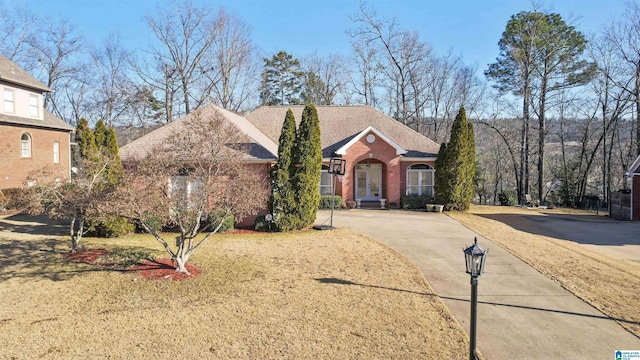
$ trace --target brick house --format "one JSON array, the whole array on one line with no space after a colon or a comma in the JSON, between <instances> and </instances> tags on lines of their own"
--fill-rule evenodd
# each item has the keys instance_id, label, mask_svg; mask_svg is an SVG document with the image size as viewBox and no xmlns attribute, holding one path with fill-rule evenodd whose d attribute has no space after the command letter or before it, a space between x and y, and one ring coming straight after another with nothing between
<instances>
[{"instance_id":1,"label":"brick house","mask_svg":"<svg viewBox=\"0 0 640 360\"><path fill-rule=\"evenodd\" d=\"M317 106L321 136L321 144L323 151L323 171L320 192L328 196L331 190L330 177L328 173L328 162L331 157L339 157L346 160L346 172L336 184L336 195L342 196L343 201L355 200L363 204L376 205L386 204L398 207L402 195L423 195L432 196L434 192L434 164L440 145L370 106ZM287 110L291 108L299 125L304 106L263 106L246 115L247 119L274 142L278 142L282 125Z\"/></svg>"},{"instance_id":2,"label":"brick house","mask_svg":"<svg viewBox=\"0 0 640 360\"><path fill-rule=\"evenodd\" d=\"M71 165L71 137L75 129L43 108L43 93L52 91L8 59L0 55L0 94L2 94L2 103L0 107L0 189L13 188L18 188L30 185L36 172L47 169L51 175L51 180L62 181L70 179Z\"/></svg>"},{"instance_id":3,"label":"brick house","mask_svg":"<svg viewBox=\"0 0 640 360\"><path fill-rule=\"evenodd\" d=\"M629 217L621 220L640 221L640 156L638 156L632 164L628 170L627 174L631 179L630 209Z\"/></svg>"},{"instance_id":4,"label":"brick house","mask_svg":"<svg viewBox=\"0 0 640 360\"><path fill-rule=\"evenodd\" d=\"M119 149L119 154L124 167L143 158L151 151L155 150L172 135L185 130L189 119L193 117L199 117L203 119L221 119L236 128L244 137L243 144L245 148L241 161L247 166L251 167L253 172L262 175L264 179L268 180L270 167L276 161L277 151L277 144L273 142L245 118L214 105L208 105L182 118L161 127L129 143ZM179 183L188 191L190 184L180 181L180 175L168 179L167 186L173 181L174 186ZM237 226L250 226L254 224L255 216L243 219ZM260 214L267 214L267 204L263 204Z\"/></svg>"},{"instance_id":5,"label":"brick house","mask_svg":"<svg viewBox=\"0 0 640 360\"><path fill-rule=\"evenodd\" d=\"M331 195L330 177L327 170L330 157L340 157L346 160L346 173L336 185L336 195L342 196L343 201L356 200L364 205L379 206L384 205L399 206L401 195L433 195L434 164L439 148L438 144L384 114L370 106L317 106L320 123L321 141L323 152L323 164L320 191L323 195ZM275 163L279 138L286 111L291 108L299 125L304 106L260 107L243 117L214 105L210 105L162 127L120 148L120 156L123 163L132 162L143 157L172 134L181 131L185 119L194 116L206 117L221 116L247 137L248 150L242 160L267 179L271 166ZM243 220L240 226L252 225L254 217ZM266 203L260 213L264 214L268 211Z\"/></svg>"}]
</instances>

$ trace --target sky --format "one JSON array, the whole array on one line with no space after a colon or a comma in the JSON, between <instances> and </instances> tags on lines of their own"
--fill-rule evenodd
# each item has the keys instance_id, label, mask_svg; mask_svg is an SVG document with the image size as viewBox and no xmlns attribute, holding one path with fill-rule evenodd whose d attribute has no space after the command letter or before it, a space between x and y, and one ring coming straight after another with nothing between
<instances>
[{"instance_id":1,"label":"sky","mask_svg":"<svg viewBox=\"0 0 640 360\"><path fill-rule=\"evenodd\" d=\"M523 0L408 0L404 1L380 0L370 0L366 3L371 6L383 17L396 19L403 29L418 31L422 40L431 43L436 54L443 55L449 51L460 56L467 65L475 65L481 73L498 55L498 41L511 15L532 9L532 2ZM350 37L345 33L353 24L350 18L358 12L359 0L320 0L311 2L286 0L239 0L227 1L193 0L206 3L213 8L223 7L251 26L253 39L264 57L269 57L282 49L300 59L316 51L320 56L335 53L347 55L350 50ZM91 44L98 44L111 32L119 32L125 45L130 48L144 48L151 40L151 34L144 22L144 16L153 13L157 6L171 3L166 1L136 0L0 0L4 7L25 6L38 15L42 16L65 17ZM560 14L565 20L572 19L577 29L588 35L598 32L602 27L623 14L626 0L562 0L556 1L538 2L543 8Z\"/></svg>"}]
</instances>

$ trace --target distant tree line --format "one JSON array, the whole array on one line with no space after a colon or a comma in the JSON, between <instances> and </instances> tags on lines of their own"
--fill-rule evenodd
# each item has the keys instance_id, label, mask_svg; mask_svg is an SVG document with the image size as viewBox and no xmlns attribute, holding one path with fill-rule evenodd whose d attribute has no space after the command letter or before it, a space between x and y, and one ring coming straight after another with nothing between
<instances>
[{"instance_id":1,"label":"distant tree line","mask_svg":"<svg viewBox=\"0 0 640 360\"><path fill-rule=\"evenodd\" d=\"M107 127L120 126L147 128L175 120L212 102L235 112L249 111L260 105L283 105L313 103L317 105L370 105L439 143L449 138L458 107L464 105L470 120L476 123L477 154L476 193L480 202L496 203L500 193L514 192L520 204L528 194L537 200L576 205L587 195L598 195L606 201L609 192L626 187L624 173L640 151L640 5L635 1L628 2L623 13L590 38L584 35L571 20L537 7L515 14L505 23L505 30L498 42L500 49L495 62L483 68L466 64L454 51L439 55L418 31L402 28L400 20L379 15L373 7L362 2L346 34L351 40L351 51L345 54L290 54L284 49L273 55L260 53L247 23L226 9L184 0L150 10L144 19L153 40L142 49L126 49L121 34L111 34L99 43L90 43L65 19L38 18L25 8L14 7L0 11L0 52L34 75L54 91L45 98L45 108L74 125L83 117L93 123L102 118Z\"/></svg>"}]
</instances>

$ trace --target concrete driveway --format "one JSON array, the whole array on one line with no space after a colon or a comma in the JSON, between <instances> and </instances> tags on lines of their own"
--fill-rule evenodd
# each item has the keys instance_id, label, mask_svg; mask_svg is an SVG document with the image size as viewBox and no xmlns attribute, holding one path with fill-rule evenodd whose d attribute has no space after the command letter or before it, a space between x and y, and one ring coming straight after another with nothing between
<instances>
[{"instance_id":1,"label":"concrete driveway","mask_svg":"<svg viewBox=\"0 0 640 360\"><path fill-rule=\"evenodd\" d=\"M481 247L490 249L486 264L485 274L479 280L478 337L478 348L487 359L613 359L615 350L640 350L640 339L626 331L617 323L562 288L557 284L506 251L443 214L421 212L369 210L335 211L333 224L374 238L401 253L416 265L468 333L469 328L470 296L469 276L465 272L463 248L471 244L476 236ZM319 211L317 224L324 223L329 216L329 211Z\"/></svg>"}]
</instances>

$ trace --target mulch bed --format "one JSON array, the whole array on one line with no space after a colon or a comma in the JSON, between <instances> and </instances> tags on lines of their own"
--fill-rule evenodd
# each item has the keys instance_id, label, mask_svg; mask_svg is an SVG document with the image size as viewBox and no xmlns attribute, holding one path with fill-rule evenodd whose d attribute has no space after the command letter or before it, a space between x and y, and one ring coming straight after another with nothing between
<instances>
[{"instance_id":1,"label":"mulch bed","mask_svg":"<svg viewBox=\"0 0 640 360\"><path fill-rule=\"evenodd\" d=\"M165 279L178 280L182 280L195 277L201 274L202 271L189 263L185 264L187 269L191 275L180 273L175 271L175 267L172 263L171 259L165 258L161 258L154 261L143 260L142 264L129 268L129 271L136 271L144 278L148 280L161 280Z\"/></svg>"},{"instance_id":2,"label":"mulch bed","mask_svg":"<svg viewBox=\"0 0 640 360\"><path fill-rule=\"evenodd\" d=\"M202 274L202 270L190 264L185 265L191 275L180 273L175 271L175 266L169 258L161 258L154 261L143 260L141 264L128 268L127 271L138 272L145 280L162 280L166 279L177 280L182 280L195 277ZM64 255L64 259L70 262L87 264L101 266L106 266L97 260L111 251L104 249L94 249L80 251L73 253L68 253Z\"/></svg>"}]
</instances>

